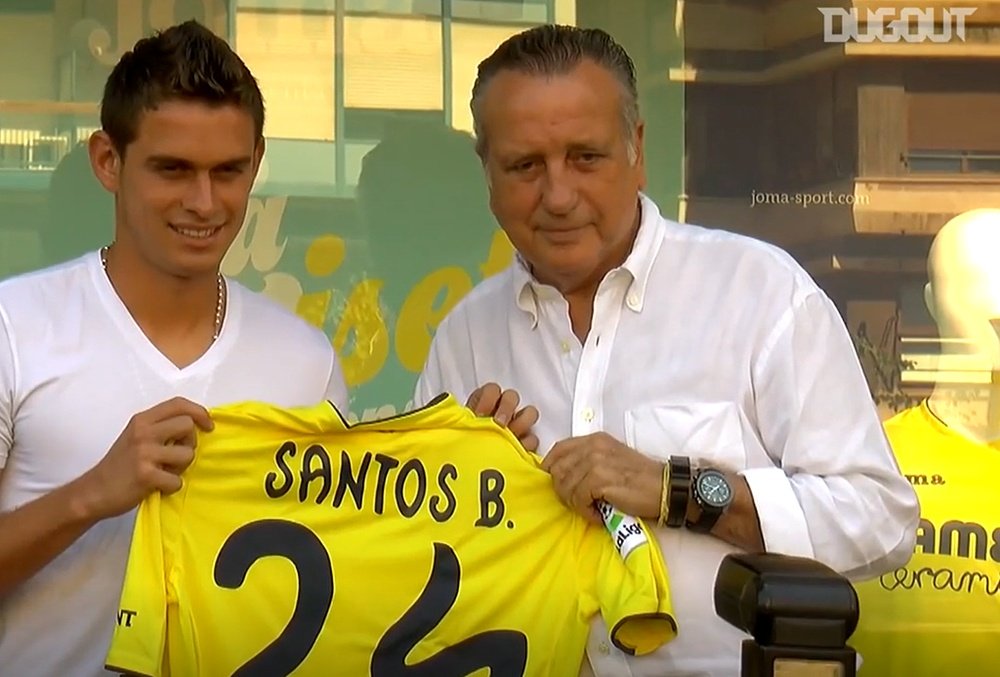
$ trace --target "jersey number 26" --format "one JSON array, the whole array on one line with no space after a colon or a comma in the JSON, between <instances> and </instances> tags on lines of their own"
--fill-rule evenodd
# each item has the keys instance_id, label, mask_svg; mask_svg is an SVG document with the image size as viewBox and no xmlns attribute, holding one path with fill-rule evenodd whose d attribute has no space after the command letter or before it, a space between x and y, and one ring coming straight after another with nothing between
<instances>
[{"instance_id":1,"label":"jersey number 26","mask_svg":"<svg viewBox=\"0 0 1000 677\"><path fill-rule=\"evenodd\" d=\"M268 519L245 524L229 536L220 551L214 567L214 581L221 587L235 589L241 587L251 566L259 559L271 556L285 557L295 566L298 582L298 595L291 618L279 636L234 672L234 677L271 677L290 674L305 660L319 638L334 597L333 567L327 550L314 531L296 522ZM406 657L415 646L440 623L457 599L461 566L453 548L443 543L434 543L434 557L430 577L423 591L402 617L385 632L378 642L371 659L371 677L448 677L468 674L487 667L493 677L523 677L527 660L527 639L523 633L509 630L487 631L468 638L419 663L407 665Z\"/></svg>"}]
</instances>

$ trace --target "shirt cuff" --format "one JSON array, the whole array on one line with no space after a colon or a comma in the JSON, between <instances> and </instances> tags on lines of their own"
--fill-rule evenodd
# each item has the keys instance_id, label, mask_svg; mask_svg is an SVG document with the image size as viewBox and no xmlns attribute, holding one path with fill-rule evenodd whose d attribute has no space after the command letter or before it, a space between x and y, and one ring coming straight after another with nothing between
<instances>
[{"instance_id":1,"label":"shirt cuff","mask_svg":"<svg viewBox=\"0 0 1000 677\"><path fill-rule=\"evenodd\" d=\"M804 513L801 507L788 477L781 468L767 467L743 470L740 474L747 481L760 523L765 549L768 552L811 558L815 557Z\"/></svg>"}]
</instances>

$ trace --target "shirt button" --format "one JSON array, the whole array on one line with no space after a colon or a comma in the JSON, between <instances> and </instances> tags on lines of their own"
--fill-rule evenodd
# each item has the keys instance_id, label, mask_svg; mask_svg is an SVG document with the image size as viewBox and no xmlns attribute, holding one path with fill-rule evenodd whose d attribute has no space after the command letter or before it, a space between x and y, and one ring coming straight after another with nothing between
<instances>
[{"instance_id":1,"label":"shirt button","mask_svg":"<svg viewBox=\"0 0 1000 677\"><path fill-rule=\"evenodd\" d=\"M599 652L603 655L608 655L610 652L610 647L606 642L602 642L598 648Z\"/></svg>"},{"instance_id":2,"label":"shirt button","mask_svg":"<svg viewBox=\"0 0 1000 677\"><path fill-rule=\"evenodd\" d=\"M582 416L585 422L592 422L594 416L594 412L591 408L587 408L582 411Z\"/></svg>"},{"instance_id":3,"label":"shirt button","mask_svg":"<svg viewBox=\"0 0 1000 677\"><path fill-rule=\"evenodd\" d=\"M627 303L630 309L636 310L639 305L639 298L637 294L630 294L627 300Z\"/></svg>"},{"instance_id":4,"label":"shirt button","mask_svg":"<svg viewBox=\"0 0 1000 677\"><path fill-rule=\"evenodd\" d=\"M569 353L571 348L570 343L567 341L562 341L561 344L561 350L565 355L565 353Z\"/></svg>"}]
</instances>

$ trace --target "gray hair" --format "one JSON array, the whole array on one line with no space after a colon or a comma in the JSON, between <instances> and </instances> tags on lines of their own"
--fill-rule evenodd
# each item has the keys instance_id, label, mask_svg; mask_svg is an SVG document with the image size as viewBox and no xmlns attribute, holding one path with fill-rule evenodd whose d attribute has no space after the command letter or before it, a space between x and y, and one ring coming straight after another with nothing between
<instances>
[{"instance_id":1,"label":"gray hair","mask_svg":"<svg viewBox=\"0 0 1000 677\"><path fill-rule=\"evenodd\" d=\"M637 157L637 133L639 121L638 95L633 62L625 50L605 30L559 25L540 25L508 38L488 57L480 63L472 92L471 105L476 141L476 151L484 161L486 153L486 140L480 113L481 100L488 83L500 72L506 70L541 76L559 75L568 73L585 59L589 59L608 70L620 83L622 90L622 123L625 130L629 162L634 163Z\"/></svg>"}]
</instances>

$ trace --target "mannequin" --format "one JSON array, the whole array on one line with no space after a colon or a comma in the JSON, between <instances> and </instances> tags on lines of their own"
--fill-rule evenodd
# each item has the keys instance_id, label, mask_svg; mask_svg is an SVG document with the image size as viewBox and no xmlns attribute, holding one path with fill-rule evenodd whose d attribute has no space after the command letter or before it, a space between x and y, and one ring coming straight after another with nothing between
<instances>
[{"instance_id":1,"label":"mannequin","mask_svg":"<svg viewBox=\"0 0 1000 677\"><path fill-rule=\"evenodd\" d=\"M925 288L925 302L938 327L942 342L942 355L957 355L970 362L979 373L973 384L957 384L939 380L929 398L928 405L932 412L953 430L976 442L988 443L1000 440L1000 209L984 209L971 210L953 218L938 233L932 245L928 262L929 281Z\"/></svg>"},{"instance_id":2,"label":"mannequin","mask_svg":"<svg viewBox=\"0 0 1000 677\"><path fill-rule=\"evenodd\" d=\"M915 550L907 564L874 580L856 583L861 613L858 628L849 642L863 658L859 677L937 677L943 675L998 675L993 653L1000 644L1000 502L995 499L995 487L1000 476L1000 222L1000 209L977 209L956 216L941 228L930 248L925 301L939 329L942 357L935 386L926 401L896 414L883 425L900 468L914 486L922 509Z\"/></svg>"}]
</instances>

